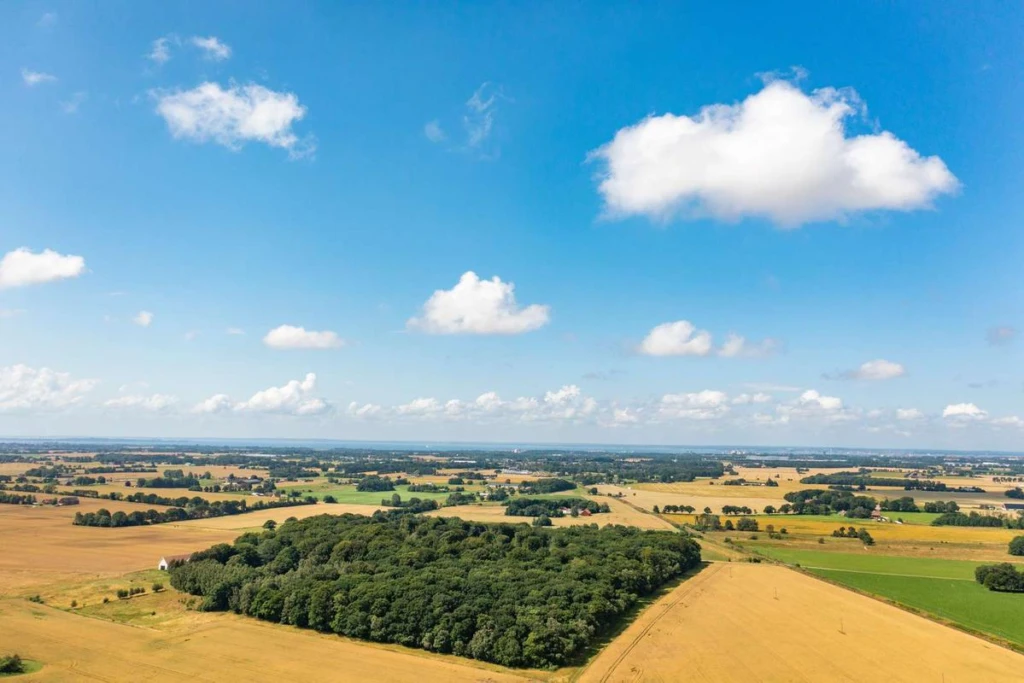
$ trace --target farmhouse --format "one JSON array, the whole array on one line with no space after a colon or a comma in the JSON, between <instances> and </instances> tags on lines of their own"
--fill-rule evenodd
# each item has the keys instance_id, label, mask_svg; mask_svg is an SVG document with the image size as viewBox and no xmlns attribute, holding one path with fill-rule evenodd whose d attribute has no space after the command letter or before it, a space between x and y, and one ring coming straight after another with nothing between
<instances>
[{"instance_id":1,"label":"farmhouse","mask_svg":"<svg viewBox=\"0 0 1024 683\"><path fill-rule=\"evenodd\" d=\"M190 554L181 554L177 555L169 555L161 557L161 558L158 564L158 570L164 571L168 570L171 565L187 563L192 555Z\"/></svg>"}]
</instances>

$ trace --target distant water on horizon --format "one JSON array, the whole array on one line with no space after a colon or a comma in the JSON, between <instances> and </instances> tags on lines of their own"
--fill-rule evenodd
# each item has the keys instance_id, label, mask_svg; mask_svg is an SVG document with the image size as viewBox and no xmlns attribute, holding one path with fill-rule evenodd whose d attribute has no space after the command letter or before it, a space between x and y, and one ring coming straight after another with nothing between
<instances>
[{"instance_id":1,"label":"distant water on horizon","mask_svg":"<svg viewBox=\"0 0 1024 683\"><path fill-rule=\"evenodd\" d=\"M348 449L420 451L433 452L536 450L561 450L581 452L685 454L729 455L776 455L780 458L805 455L832 456L898 455L935 456L951 455L972 457L1024 455L1020 452L981 450L976 451L933 449L864 448L817 446L685 445L670 445L520 442L375 441L324 439L247 438L201 438L177 437L158 438L148 437L128 438L67 436L63 437L0 437L0 443L21 444L75 444L99 446L197 446L233 448L302 448L316 450Z\"/></svg>"}]
</instances>

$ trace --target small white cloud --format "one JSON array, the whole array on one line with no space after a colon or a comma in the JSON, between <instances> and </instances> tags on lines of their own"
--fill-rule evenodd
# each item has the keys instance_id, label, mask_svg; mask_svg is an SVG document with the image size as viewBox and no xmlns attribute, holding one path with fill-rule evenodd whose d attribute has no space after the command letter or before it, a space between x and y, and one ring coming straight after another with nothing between
<instances>
[{"instance_id":1,"label":"small white cloud","mask_svg":"<svg viewBox=\"0 0 1024 683\"><path fill-rule=\"evenodd\" d=\"M994 426L999 427L1020 428L1024 427L1024 419L1022 419L1018 416L1012 415L993 419L989 422Z\"/></svg>"},{"instance_id":2,"label":"small white cloud","mask_svg":"<svg viewBox=\"0 0 1024 683\"><path fill-rule=\"evenodd\" d=\"M76 114L79 108L87 99L87 93L83 91L77 91L67 100L60 101L60 106L63 112L67 114Z\"/></svg>"},{"instance_id":3,"label":"small white cloud","mask_svg":"<svg viewBox=\"0 0 1024 683\"><path fill-rule=\"evenodd\" d=\"M445 141L447 137L439 121L433 120L424 125L424 135L430 142L437 143Z\"/></svg>"},{"instance_id":4,"label":"small white cloud","mask_svg":"<svg viewBox=\"0 0 1024 683\"><path fill-rule=\"evenodd\" d=\"M330 349L344 347L345 341L332 331L315 331L292 325L282 325L271 330L264 336L263 341L266 346L276 349Z\"/></svg>"},{"instance_id":5,"label":"small white cloud","mask_svg":"<svg viewBox=\"0 0 1024 683\"><path fill-rule=\"evenodd\" d=\"M190 342L195 340L201 333L196 330L191 330L184 333L183 337L186 342Z\"/></svg>"},{"instance_id":6,"label":"small white cloud","mask_svg":"<svg viewBox=\"0 0 1024 683\"><path fill-rule=\"evenodd\" d=\"M609 216L642 215L660 221L676 215L708 216L728 220L762 216L784 227L796 227L807 222L838 219L863 211L882 210L910 211L929 207L936 197L955 192L960 184L938 156L924 157L890 132L847 136L845 121L865 113L865 106L852 89L822 88L807 94L792 82L774 80L740 103L707 105L695 116L667 114L649 117L616 133L613 140L590 154L604 164L599 186Z\"/></svg>"},{"instance_id":7,"label":"small white cloud","mask_svg":"<svg viewBox=\"0 0 1024 683\"><path fill-rule=\"evenodd\" d=\"M27 248L23 247L7 253L0 260L0 289L13 288L77 277L85 271L85 262L83 256L63 255L48 248L39 253L34 253Z\"/></svg>"},{"instance_id":8,"label":"small white cloud","mask_svg":"<svg viewBox=\"0 0 1024 683\"><path fill-rule=\"evenodd\" d=\"M706 330L698 330L691 322L684 320L660 324L653 328L641 343L638 350L645 355L656 356L708 356L712 350L712 337Z\"/></svg>"},{"instance_id":9,"label":"small white cloud","mask_svg":"<svg viewBox=\"0 0 1024 683\"><path fill-rule=\"evenodd\" d=\"M902 421L916 421L924 418L923 412L915 408L909 408L907 409L901 408L896 411L896 418Z\"/></svg>"},{"instance_id":10,"label":"small white cloud","mask_svg":"<svg viewBox=\"0 0 1024 683\"><path fill-rule=\"evenodd\" d=\"M467 136L467 145L471 148L478 148L485 142L492 132L497 101L500 96L500 90L496 92L490 83L485 82L475 91L466 103L466 112L463 121Z\"/></svg>"},{"instance_id":11,"label":"small white cloud","mask_svg":"<svg viewBox=\"0 0 1024 683\"><path fill-rule=\"evenodd\" d=\"M33 87L42 84L56 82L57 80L56 76L48 73L33 70L26 68L22 68L21 73L24 84L30 87Z\"/></svg>"},{"instance_id":12,"label":"small white cloud","mask_svg":"<svg viewBox=\"0 0 1024 683\"><path fill-rule=\"evenodd\" d=\"M547 324L550 318L550 308L546 305L534 304L522 307L516 302L513 282L504 283L497 275L490 280L481 280L473 271L466 271L451 290L436 290L423 306L421 315L407 320L407 328L434 334L518 334L535 330Z\"/></svg>"},{"instance_id":13,"label":"small white cloud","mask_svg":"<svg viewBox=\"0 0 1024 683\"><path fill-rule=\"evenodd\" d=\"M226 89L216 83L206 82L190 90L152 91L151 95L157 102L156 111L166 122L173 137L203 143L212 141L235 151L240 150L246 142L260 142L287 150L292 158L310 155L316 150L310 139L300 140L291 127L306 115L306 110L294 93L276 92L258 84L233 85Z\"/></svg>"},{"instance_id":14,"label":"small white cloud","mask_svg":"<svg viewBox=\"0 0 1024 683\"><path fill-rule=\"evenodd\" d=\"M149 327L155 317L153 313L145 310L142 310L131 320L137 325L144 327Z\"/></svg>"},{"instance_id":15,"label":"small white cloud","mask_svg":"<svg viewBox=\"0 0 1024 683\"><path fill-rule=\"evenodd\" d=\"M239 336L245 334L245 331L243 329L235 327L228 327L226 330L226 334L231 335Z\"/></svg>"},{"instance_id":16,"label":"small white cloud","mask_svg":"<svg viewBox=\"0 0 1024 683\"><path fill-rule=\"evenodd\" d=\"M59 18L57 12L45 12L36 23L36 26L42 28L48 28L54 26L57 22Z\"/></svg>"},{"instance_id":17,"label":"small white cloud","mask_svg":"<svg viewBox=\"0 0 1024 683\"><path fill-rule=\"evenodd\" d=\"M730 333L727 337L726 341L718 351L718 355L724 357L745 357L760 358L769 356L775 353L778 347L778 342L770 338L755 343L751 343L742 336L736 334Z\"/></svg>"},{"instance_id":18,"label":"small white cloud","mask_svg":"<svg viewBox=\"0 0 1024 683\"><path fill-rule=\"evenodd\" d=\"M164 64L171 59L171 45L181 45L181 39L175 34L169 34L152 41L151 48L147 58L159 66Z\"/></svg>"},{"instance_id":19,"label":"small white cloud","mask_svg":"<svg viewBox=\"0 0 1024 683\"><path fill-rule=\"evenodd\" d=\"M986 339L990 345L1006 345L1011 343L1015 338L1017 334L1017 330L1010 326L998 326L990 328L987 332Z\"/></svg>"},{"instance_id":20,"label":"small white cloud","mask_svg":"<svg viewBox=\"0 0 1024 683\"><path fill-rule=\"evenodd\" d=\"M97 381L92 379L74 380L69 373L58 372L46 367L37 369L23 364L17 364L12 366L0 367L0 411L20 411L53 410L61 409L78 403L84 395L95 387Z\"/></svg>"},{"instance_id":21,"label":"small white cloud","mask_svg":"<svg viewBox=\"0 0 1024 683\"><path fill-rule=\"evenodd\" d=\"M986 418L988 413L972 403L961 403L957 404L950 404L945 407L942 414L944 418L972 420L978 420Z\"/></svg>"},{"instance_id":22,"label":"small white cloud","mask_svg":"<svg viewBox=\"0 0 1024 683\"><path fill-rule=\"evenodd\" d=\"M366 419L378 416L382 413L383 409L380 405L368 403L361 405L354 401L349 404L347 411L349 415L357 418Z\"/></svg>"},{"instance_id":23,"label":"small white cloud","mask_svg":"<svg viewBox=\"0 0 1024 683\"><path fill-rule=\"evenodd\" d=\"M103 405L109 408L122 409L139 409L152 412L164 412L172 408L177 405L178 401L177 397L160 394L154 394L149 396L139 395L127 395L108 400Z\"/></svg>"},{"instance_id":24,"label":"small white cloud","mask_svg":"<svg viewBox=\"0 0 1024 683\"><path fill-rule=\"evenodd\" d=\"M231 48L214 36L205 37L195 36L191 38L192 44L201 49L204 53L205 58L214 61L221 61L226 60L231 57L232 52Z\"/></svg>"},{"instance_id":25,"label":"small white cloud","mask_svg":"<svg viewBox=\"0 0 1024 683\"><path fill-rule=\"evenodd\" d=\"M427 416L439 413L443 408L436 398L428 397L420 397L413 400L405 404L397 406L396 411L399 415L408 416Z\"/></svg>"},{"instance_id":26,"label":"small white cloud","mask_svg":"<svg viewBox=\"0 0 1024 683\"><path fill-rule=\"evenodd\" d=\"M824 396L815 390L807 390L798 398L798 404L803 406L816 408L827 411L834 411L842 409L842 400L836 397Z\"/></svg>"},{"instance_id":27,"label":"small white cloud","mask_svg":"<svg viewBox=\"0 0 1024 683\"><path fill-rule=\"evenodd\" d=\"M872 381L879 381L897 378L906 375L905 367L901 364L881 359L864 362L858 369L848 371L842 374L843 378Z\"/></svg>"}]
</instances>

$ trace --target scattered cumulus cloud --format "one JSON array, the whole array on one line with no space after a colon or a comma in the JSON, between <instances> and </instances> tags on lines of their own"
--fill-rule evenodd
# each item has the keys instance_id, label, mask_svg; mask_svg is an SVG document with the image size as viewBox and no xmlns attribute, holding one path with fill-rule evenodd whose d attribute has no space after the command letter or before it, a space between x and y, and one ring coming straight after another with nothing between
<instances>
[{"instance_id":1,"label":"scattered cumulus cloud","mask_svg":"<svg viewBox=\"0 0 1024 683\"><path fill-rule=\"evenodd\" d=\"M901 377L905 375L906 371L903 365L898 363L882 359L876 359L864 363L856 369L847 371L841 374L842 378L848 379L872 381L882 381Z\"/></svg>"},{"instance_id":2,"label":"scattered cumulus cloud","mask_svg":"<svg viewBox=\"0 0 1024 683\"><path fill-rule=\"evenodd\" d=\"M914 421L923 419L925 417L923 412L915 408L900 408L896 410L896 416L898 420L905 421Z\"/></svg>"},{"instance_id":3,"label":"scattered cumulus cloud","mask_svg":"<svg viewBox=\"0 0 1024 683\"><path fill-rule=\"evenodd\" d=\"M153 313L149 311L143 310L133 317L132 321L137 325L144 327L149 327L155 317Z\"/></svg>"},{"instance_id":4,"label":"scattered cumulus cloud","mask_svg":"<svg viewBox=\"0 0 1024 683\"><path fill-rule=\"evenodd\" d=\"M0 367L0 411L8 412L46 410L58 410L79 403L84 396L96 386L96 380L88 379L73 379L69 373L59 372L45 367L37 369L23 364Z\"/></svg>"},{"instance_id":5,"label":"scattered cumulus cloud","mask_svg":"<svg viewBox=\"0 0 1024 683\"><path fill-rule=\"evenodd\" d=\"M345 345L345 341L332 331L319 331L307 330L302 326L282 325L271 330L264 336L263 341L266 346L276 349L328 349L339 348Z\"/></svg>"},{"instance_id":6,"label":"scattered cumulus cloud","mask_svg":"<svg viewBox=\"0 0 1024 683\"><path fill-rule=\"evenodd\" d=\"M152 412L164 412L174 408L178 403L177 397L161 394L154 394L149 396L141 395L126 395L105 401L103 405L108 408L119 409L137 409Z\"/></svg>"},{"instance_id":7,"label":"scattered cumulus cloud","mask_svg":"<svg viewBox=\"0 0 1024 683\"><path fill-rule=\"evenodd\" d=\"M205 37L197 36L191 37L191 43L198 48L202 50L206 59L214 61L223 61L229 59L232 53L231 47L224 43L214 36Z\"/></svg>"},{"instance_id":8,"label":"scattered cumulus cloud","mask_svg":"<svg viewBox=\"0 0 1024 683\"><path fill-rule=\"evenodd\" d=\"M201 414L246 413L275 414L297 416L312 416L321 415L330 411L330 404L318 397L311 395L316 386L316 375L308 372L303 380L292 380L280 387L271 387L255 393L247 401L233 402L227 394L216 394L193 407L193 412Z\"/></svg>"},{"instance_id":9,"label":"scattered cumulus cloud","mask_svg":"<svg viewBox=\"0 0 1024 683\"><path fill-rule=\"evenodd\" d=\"M714 390L704 390L699 392L676 394L667 394L662 396L658 410L660 416L672 419L707 420L720 418L730 411L729 397L725 392Z\"/></svg>"},{"instance_id":10,"label":"scattered cumulus cloud","mask_svg":"<svg viewBox=\"0 0 1024 683\"><path fill-rule=\"evenodd\" d=\"M26 68L22 68L21 73L23 82L27 86L32 87L43 84L57 82L57 77L51 74L45 72L37 71Z\"/></svg>"},{"instance_id":11,"label":"scattered cumulus cloud","mask_svg":"<svg viewBox=\"0 0 1024 683\"><path fill-rule=\"evenodd\" d=\"M497 275L489 280L481 280L473 271L466 271L451 290L436 290L422 307L421 315L407 320L407 328L433 334L519 334L538 329L548 323L550 318L550 306L535 304L522 306L516 301L513 282L503 282Z\"/></svg>"},{"instance_id":12,"label":"scattered cumulus cloud","mask_svg":"<svg viewBox=\"0 0 1024 683\"><path fill-rule=\"evenodd\" d=\"M171 44L175 45L180 44L180 40L175 35L171 34L156 39L152 42L150 51L147 56L148 59L158 65L162 65L171 59Z\"/></svg>"},{"instance_id":13,"label":"scattered cumulus cloud","mask_svg":"<svg viewBox=\"0 0 1024 683\"><path fill-rule=\"evenodd\" d=\"M447 138L446 134L438 120L433 120L425 124L424 129L424 135L430 142L437 143L444 142Z\"/></svg>"},{"instance_id":14,"label":"scattered cumulus cloud","mask_svg":"<svg viewBox=\"0 0 1024 683\"><path fill-rule=\"evenodd\" d=\"M50 249L35 254L25 246L6 253L0 261L0 289L5 289L45 283L63 279L76 278L85 271L85 261L83 257L74 255L64 255Z\"/></svg>"},{"instance_id":15,"label":"scattered cumulus cloud","mask_svg":"<svg viewBox=\"0 0 1024 683\"><path fill-rule=\"evenodd\" d=\"M59 17L57 13L48 11L44 13L36 23L36 26L40 28L49 28L55 25L58 21Z\"/></svg>"},{"instance_id":16,"label":"scattered cumulus cloud","mask_svg":"<svg viewBox=\"0 0 1024 683\"><path fill-rule=\"evenodd\" d=\"M693 324L685 320L660 324L652 329L640 344L639 351L645 355L656 356L708 356L712 350L712 338L709 332L697 329Z\"/></svg>"},{"instance_id":17,"label":"scattered cumulus cloud","mask_svg":"<svg viewBox=\"0 0 1024 683\"><path fill-rule=\"evenodd\" d=\"M973 403L960 403L956 404L949 404L944 409L942 415L945 418L957 420L977 420L986 418L989 414Z\"/></svg>"},{"instance_id":18,"label":"scattered cumulus cloud","mask_svg":"<svg viewBox=\"0 0 1024 683\"><path fill-rule=\"evenodd\" d=\"M193 341L200 336L201 333L197 330L189 330L182 336L187 343Z\"/></svg>"},{"instance_id":19,"label":"scattered cumulus cloud","mask_svg":"<svg viewBox=\"0 0 1024 683\"><path fill-rule=\"evenodd\" d=\"M766 339L759 342L751 342L742 336L732 333L728 334L725 342L718 350L714 347L712 335L708 331L696 328L694 324L686 320L679 320L658 325L651 330L638 346L637 351L642 354L652 356L702 356L717 355L723 357L764 357L772 354L778 349L778 342L772 339Z\"/></svg>"},{"instance_id":20,"label":"scattered cumulus cloud","mask_svg":"<svg viewBox=\"0 0 1024 683\"><path fill-rule=\"evenodd\" d=\"M226 330L226 334L230 335L239 336L246 334L243 329L236 327L228 327Z\"/></svg>"},{"instance_id":21,"label":"scattered cumulus cloud","mask_svg":"<svg viewBox=\"0 0 1024 683\"><path fill-rule=\"evenodd\" d=\"M816 221L840 220L857 213L876 210L908 211L930 207L937 197L957 191L960 183L938 156L924 157L889 131L850 136L845 128L848 120L866 114L866 107L853 89L822 88L805 94L795 83L776 79L740 103L708 105L693 116L668 114L652 116L618 131L610 142L591 153L590 158L602 163L599 186L607 214L613 217L639 215L662 221L679 215L735 221L747 217L760 217L789 228Z\"/></svg>"},{"instance_id":22,"label":"scattered cumulus cloud","mask_svg":"<svg viewBox=\"0 0 1024 683\"><path fill-rule=\"evenodd\" d=\"M76 91L67 100L63 100L60 102L60 106L63 112L67 114L76 114L80 107L87 99L87 93L83 91Z\"/></svg>"},{"instance_id":23,"label":"scattered cumulus cloud","mask_svg":"<svg viewBox=\"0 0 1024 683\"><path fill-rule=\"evenodd\" d=\"M994 346L999 345L1005 345L1009 344L1016 338L1017 330L1010 326L996 326L989 329L986 334L986 338L989 344Z\"/></svg>"},{"instance_id":24,"label":"scattered cumulus cloud","mask_svg":"<svg viewBox=\"0 0 1024 683\"><path fill-rule=\"evenodd\" d=\"M773 397L767 393L759 392L754 394L744 393L736 395L731 401L733 405L763 404L771 402Z\"/></svg>"},{"instance_id":25,"label":"scattered cumulus cloud","mask_svg":"<svg viewBox=\"0 0 1024 683\"><path fill-rule=\"evenodd\" d=\"M248 142L258 142L286 150L293 159L310 155L316 150L312 138L300 139L291 127L305 116L307 111L294 93L278 92L254 83L243 85L233 84L226 88L212 82L205 82L190 90L156 90L150 92L156 103L156 111L165 121L173 137L199 143L214 142L237 152Z\"/></svg>"}]
</instances>

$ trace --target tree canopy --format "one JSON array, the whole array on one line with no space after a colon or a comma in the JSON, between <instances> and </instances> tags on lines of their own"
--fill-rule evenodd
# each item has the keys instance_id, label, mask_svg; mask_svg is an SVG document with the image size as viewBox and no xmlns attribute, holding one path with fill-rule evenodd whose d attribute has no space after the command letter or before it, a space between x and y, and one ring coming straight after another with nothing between
<instances>
[{"instance_id":1,"label":"tree canopy","mask_svg":"<svg viewBox=\"0 0 1024 683\"><path fill-rule=\"evenodd\" d=\"M557 667L574 661L594 638L613 629L639 599L700 563L700 546L679 533L643 531L628 527L586 525L566 528L533 527L519 524L488 524L391 512L367 517L352 515L320 516L290 521L273 530L242 535L232 545L221 544L194 555L189 563L171 569L171 583L177 589L203 597L202 610L229 610L263 619L373 641L394 643L475 658L515 667Z\"/></svg>"}]
</instances>

